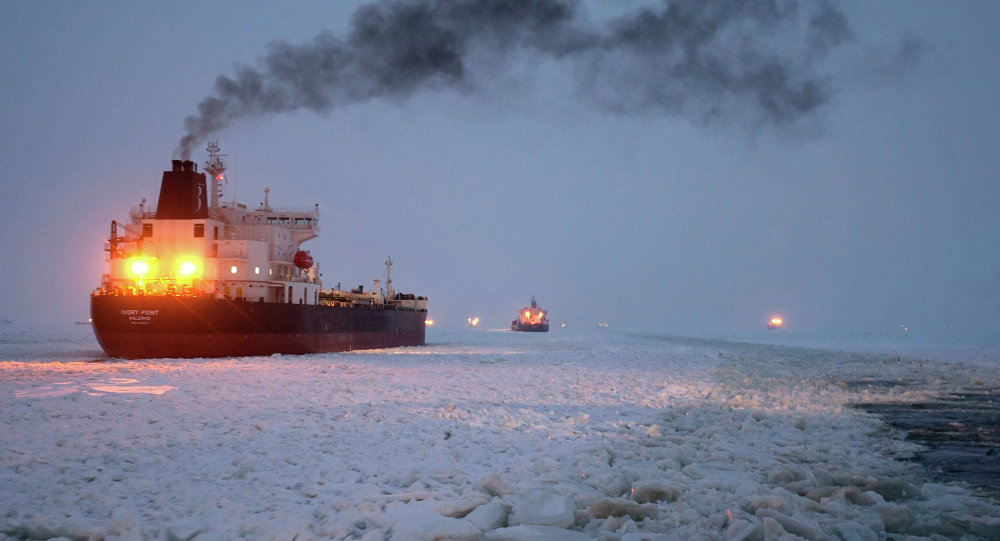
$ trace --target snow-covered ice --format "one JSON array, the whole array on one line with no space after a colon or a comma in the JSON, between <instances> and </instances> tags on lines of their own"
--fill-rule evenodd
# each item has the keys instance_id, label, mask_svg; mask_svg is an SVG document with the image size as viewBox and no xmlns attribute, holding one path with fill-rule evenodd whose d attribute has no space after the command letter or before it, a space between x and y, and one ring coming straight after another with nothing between
<instances>
[{"instance_id":1,"label":"snow-covered ice","mask_svg":"<svg viewBox=\"0 0 1000 541\"><path fill-rule=\"evenodd\" d=\"M430 331L425 347L321 355L189 360L105 361L87 328L54 328L31 335L5 328L0 351L0 538L186 539L549 540L797 539L1000 538L1000 504L965 484L933 482L917 464L903 460L918 449L879 420L848 405L856 402L911 399L972 384L1000 384L1000 367L991 363L955 363L782 347L599 332L592 334L523 334L482 330ZM852 384L866 378L912 382L917 374L921 384L870 388Z\"/></svg>"}]
</instances>

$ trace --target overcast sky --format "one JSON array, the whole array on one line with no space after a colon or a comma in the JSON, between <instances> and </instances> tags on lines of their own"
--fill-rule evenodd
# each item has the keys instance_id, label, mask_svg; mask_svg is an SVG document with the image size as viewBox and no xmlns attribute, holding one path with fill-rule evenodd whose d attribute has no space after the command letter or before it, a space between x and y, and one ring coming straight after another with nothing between
<instances>
[{"instance_id":1,"label":"overcast sky","mask_svg":"<svg viewBox=\"0 0 1000 541\"><path fill-rule=\"evenodd\" d=\"M332 44L354 55L327 104L311 108L298 102L274 112L250 108L210 129L230 158L226 195L256 206L268 186L273 206L320 207L322 235L304 245L320 264L326 286L371 284L391 254L396 288L430 297L430 315L440 325L457 327L476 314L487 328L503 328L534 295L556 323L666 331L760 329L772 314L783 314L793 329L888 332L903 325L918 331L951 327L1000 335L1000 3L990 1L801 3L777 1L779 20L767 23L759 13L732 15L704 47L697 73L680 70L690 49L645 51L639 38L623 47L607 37L647 15L666 16L660 1L581 2L557 33L526 26L511 40L479 21L453 31L466 53L423 80L375 77L364 67L398 28L361 43L356 25L376 13L363 2L0 2L0 261L7 277L0 282L0 319L57 323L88 318L89 292L100 284L110 220L123 220L143 196L152 202L182 137L196 131L200 102L220 95L215 81L251 68L267 79L267 55ZM773 58L789 73L783 78L742 77ZM204 140L192 144L192 159L205 162ZM660 36L697 35L681 24ZM772 104L770 91L787 102Z\"/></svg>"}]
</instances>

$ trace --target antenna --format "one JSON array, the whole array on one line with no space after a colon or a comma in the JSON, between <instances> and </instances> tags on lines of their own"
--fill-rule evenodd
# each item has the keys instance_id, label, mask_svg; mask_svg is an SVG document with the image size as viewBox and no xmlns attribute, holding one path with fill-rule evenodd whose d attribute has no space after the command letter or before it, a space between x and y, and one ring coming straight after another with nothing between
<instances>
[{"instance_id":1,"label":"antenna","mask_svg":"<svg viewBox=\"0 0 1000 541\"><path fill-rule=\"evenodd\" d=\"M221 150L217 140L211 140L207 146L208 158L204 166L205 171L209 173L212 177L211 208L217 208L219 199L222 197L222 180L228 181L225 176L226 167L222 158L229 155L219 153Z\"/></svg>"}]
</instances>

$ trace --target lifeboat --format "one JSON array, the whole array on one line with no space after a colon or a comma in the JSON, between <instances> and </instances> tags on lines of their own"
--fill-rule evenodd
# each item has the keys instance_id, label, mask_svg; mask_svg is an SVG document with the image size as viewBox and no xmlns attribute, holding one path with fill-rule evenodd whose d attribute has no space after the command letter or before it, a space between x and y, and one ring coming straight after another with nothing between
<instances>
[{"instance_id":1,"label":"lifeboat","mask_svg":"<svg viewBox=\"0 0 1000 541\"><path fill-rule=\"evenodd\" d=\"M293 261L294 265L299 268L304 269L310 269L313 265L313 259L309 252L303 250L299 250L294 254Z\"/></svg>"}]
</instances>

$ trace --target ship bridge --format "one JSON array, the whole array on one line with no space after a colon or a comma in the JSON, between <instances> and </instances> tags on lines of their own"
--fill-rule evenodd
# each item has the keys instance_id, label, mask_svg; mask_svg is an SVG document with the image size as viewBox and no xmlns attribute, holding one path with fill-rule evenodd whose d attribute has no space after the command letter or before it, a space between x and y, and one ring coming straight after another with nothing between
<instances>
[{"instance_id":1,"label":"ship bridge","mask_svg":"<svg viewBox=\"0 0 1000 541\"><path fill-rule=\"evenodd\" d=\"M206 179L194 162L175 160L172 170L164 172L158 205L147 205L145 199L130 211L129 225L112 222L111 235L105 249L109 252L110 268L102 281L103 291L156 295L176 293L217 296L255 301L316 304L321 286L318 267L300 245L319 235L319 204L310 207L272 207L269 203L269 189L265 189L264 202L254 209L236 201L220 202L223 165L219 162L212 168L211 203L207 199Z\"/></svg>"}]
</instances>

